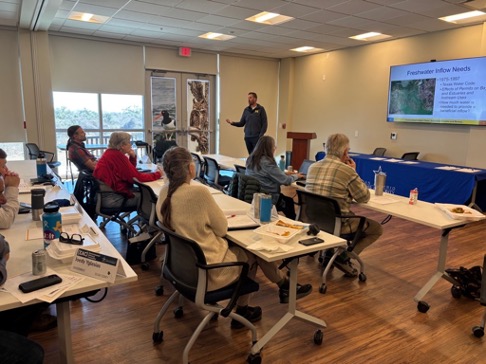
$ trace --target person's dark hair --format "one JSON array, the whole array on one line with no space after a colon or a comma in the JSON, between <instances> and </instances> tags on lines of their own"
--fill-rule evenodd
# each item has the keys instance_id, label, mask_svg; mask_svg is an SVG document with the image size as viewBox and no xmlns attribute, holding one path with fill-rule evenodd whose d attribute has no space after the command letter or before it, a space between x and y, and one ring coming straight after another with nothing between
<instances>
[{"instance_id":1,"label":"person's dark hair","mask_svg":"<svg viewBox=\"0 0 486 364\"><path fill-rule=\"evenodd\" d=\"M261 168L261 160L264 158L270 159L272 161L276 164L274 157L274 151L275 143L274 139L270 136L265 135L260 138L257 143L254 149L250 155L247 161L247 167L251 169L256 169L258 172Z\"/></svg>"},{"instance_id":2,"label":"person's dark hair","mask_svg":"<svg viewBox=\"0 0 486 364\"><path fill-rule=\"evenodd\" d=\"M258 99L257 94L254 92L249 92L248 95L252 95L255 99Z\"/></svg>"},{"instance_id":3,"label":"person's dark hair","mask_svg":"<svg viewBox=\"0 0 486 364\"><path fill-rule=\"evenodd\" d=\"M4 150L0 148L0 159L5 159L7 158L7 154Z\"/></svg>"},{"instance_id":4,"label":"person's dark hair","mask_svg":"<svg viewBox=\"0 0 486 364\"><path fill-rule=\"evenodd\" d=\"M161 209L161 213L163 217L163 225L169 229L174 230L171 225L171 198L174 193L182 184L186 182L189 171L189 166L193 161L191 154L186 148L180 147L172 147L164 153L162 160L163 170L169 181L169 184L167 196L162 205Z\"/></svg>"},{"instance_id":5,"label":"person's dark hair","mask_svg":"<svg viewBox=\"0 0 486 364\"><path fill-rule=\"evenodd\" d=\"M67 151L72 143L72 138L79 128L81 128L81 126L77 125L72 125L67 129L67 133L69 138L67 141L66 145L66 149Z\"/></svg>"}]
</instances>

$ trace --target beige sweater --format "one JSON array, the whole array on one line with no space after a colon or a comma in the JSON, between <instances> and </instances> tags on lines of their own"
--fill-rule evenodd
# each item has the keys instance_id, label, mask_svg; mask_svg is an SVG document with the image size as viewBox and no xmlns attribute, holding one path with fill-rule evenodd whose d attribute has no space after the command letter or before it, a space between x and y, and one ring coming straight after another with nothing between
<instances>
[{"instance_id":1,"label":"beige sweater","mask_svg":"<svg viewBox=\"0 0 486 364\"><path fill-rule=\"evenodd\" d=\"M210 192L206 187L197 185L190 185L185 183L173 194L171 204L171 224L176 233L189 238L197 242L201 247L205 255L208 264L236 261L246 261L244 254L240 249L230 250L227 242L224 238L227 232L227 220L225 214L217 204ZM224 268L210 271L209 280L209 290L220 288L234 281L237 277L239 273L239 269L231 268ZM167 195L168 189L168 183L162 187L159 196L157 206L157 213L158 217L162 222L161 207Z\"/></svg>"}]
</instances>

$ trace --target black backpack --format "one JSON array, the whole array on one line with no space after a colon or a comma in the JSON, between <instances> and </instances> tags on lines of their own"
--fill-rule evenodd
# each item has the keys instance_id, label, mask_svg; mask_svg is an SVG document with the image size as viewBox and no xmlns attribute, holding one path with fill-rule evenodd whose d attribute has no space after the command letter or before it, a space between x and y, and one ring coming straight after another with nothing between
<instances>
[{"instance_id":1,"label":"black backpack","mask_svg":"<svg viewBox=\"0 0 486 364\"><path fill-rule=\"evenodd\" d=\"M482 278L482 266L474 266L468 269L464 267L456 268L450 268L445 270L446 273L458 283L458 285L454 285L451 290L454 297L458 298L462 295L476 300L480 299L481 286Z\"/></svg>"}]
</instances>

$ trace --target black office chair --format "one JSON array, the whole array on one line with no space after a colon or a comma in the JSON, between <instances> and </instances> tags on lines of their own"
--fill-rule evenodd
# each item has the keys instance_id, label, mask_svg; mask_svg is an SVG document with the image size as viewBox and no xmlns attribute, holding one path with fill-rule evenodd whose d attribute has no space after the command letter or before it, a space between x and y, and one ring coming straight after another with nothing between
<instances>
[{"instance_id":1,"label":"black office chair","mask_svg":"<svg viewBox=\"0 0 486 364\"><path fill-rule=\"evenodd\" d=\"M234 166L237 173L240 173L245 174L246 170L246 167L244 166L239 165L235 164Z\"/></svg>"},{"instance_id":2,"label":"black office chair","mask_svg":"<svg viewBox=\"0 0 486 364\"><path fill-rule=\"evenodd\" d=\"M222 175L220 173L221 169L218 163L215 159L205 156L203 156L205 163L205 169L204 178L209 185L218 189L222 191L231 181L231 177Z\"/></svg>"},{"instance_id":3,"label":"black office chair","mask_svg":"<svg viewBox=\"0 0 486 364\"><path fill-rule=\"evenodd\" d=\"M401 159L406 160L417 160L420 152L407 152L402 155Z\"/></svg>"},{"instance_id":4,"label":"black office chair","mask_svg":"<svg viewBox=\"0 0 486 364\"><path fill-rule=\"evenodd\" d=\"M486 306L486 254L483 258L482 276L481 280L480 299L480 303L482 306ZM486 307L485 308L482 318L481 323L479 326L474 326L472 329L474 336L480 338L484 336L484 329L486 321Z\"/></svg>"},{"instance_id":5,"label":"black office chair","mask_svg":"<svg viewBox=\"0 0 486 364\"><path fill-rule=\"evenodd\" d=\"M137 140L134 142L137 147L137 149L145 149L145 153L150 160L151 160L152 156L152 149L149 143L139 140Z\"/></svg>"},{"instance_id":6,"label":"black office chair","mask_svg":"<svg viewBox=\"0 0 486 364\"><path fill-rule=\"evenodd\" d=\"M158 163L162 158L165 152L172 147L177 146L177 144L175 140L158 140L156 144L152 151L153 156L152 161L154 163Z\"/></svg>"},{"instance_id":7,"label":"black office chair","mask_svg":"<svg viewBox=\"0 0 486 364\"><path fill-rule=\"evenodd\" d=\"M48 166L52 169L59 167L61 164L61 162L53 160L54 156L54 153L46 151L40 150L36 143L27 143L25 144L28 150L30 160L35 160L39 157L39 153L40 154L46 158Z\"/></svg>"},{"instance_id":8,"label":"black office chair","mask_svg":"<svg viewBox=\"0 0 486 364\"><path fill-rule=\"evenodd\" d=\"M194 178L200 182L205 183L206 183L205 179L204 178L205 168L206 168L204 159L198 154L191 151L191 155L193 160L196 167L196 178Z\"/></svg>"},{"instance_id":9,"label":"black office chair","mask_svg":"<svg viewBox=\"0 0 486 364\"><path fill-rule=\"evenodd\" d=\"M376 147L372 154L375 156L384 156L385 153L387 149L386 148L378 147L377 149Z\"/></svg>"},{"instance_id":10,"label":"black office chair","mask_svg":"<svg viewBox=\"0 0 486 364\"><path fill-rule=\"evenodd\" d=\"M337 248L332 255L327 252L321 252L319 260L326 266L322 275L322 281L319 291L324 294L327 290L326 279L327 275L338 255L347 250L349 257L356 260L360 266L358 275L359 281L364 282L367 278L364 272L364 264L361 259L353 250L360 238L364 229L366 218L362 216L342 216L338 202L331 198L302 190L297 190L299 210L297 220L311 224L316 224L321 230L334 235L339 236L347 241L347 248ZM341 233L342 218L351 219L359 219L359 224L355 233L345 234ZM354 275L354 272L343 270L344 273ZM335 266L342 270L340 265ZM326 262L327 258L330 261Z\"/></svg>"},{"instance_id":11,"label":"black office chair","mask_svg":"<svg viewBox=\"0 0 486 364\"><path fill-rule=\"evenodd\" d=\"M168 243L163 267L163 276L173 285L176 290L165 303L156 318L154 325L153 340L155 344L162 342L163 338L163 332L160 328L160 322L174 300L179 299L179 306L174 312L176 318L183 317L182 297L196 304L198 308L208 312L193 332L183 352L183 364L188 363L189 352L198 337L210 320L218 315L236 320L251 330L253 344L258 340L255 326L243 317L233 312L237 299L241 296L258 291L259 284L247 277L249 268L248 264L243 262L230 262L208 265L203 252L199 245L194 241L184 237L164 227L159 221L158 226L163 230L167 243ZM240 265L241 271L238 281L230 285L214 291L207 291L207 285L208 275L211 270ZM260 353L248 355L247 363L261 363ZM225 307L217 303L225 300L230 300Z\"/></svg>"},{"instance_id":12,"label":"black office chair","mask_svg":"<svg viewBox=\"0 0 486 364\"><path fill-rule=\"evenodd\" d=\"M138 225L138 233L128 241L131 243L136 242L142 239L146 240L150 239L141 254L141 266L142 270L148 270L150 266L146 259L147 254L154 244L161 239L163 233L156 223L158 220L156 210L157 201L158 199L152 188L142 183L136 179L134 179L134 184L139 190L141 195L139 207L137 211L138 217L139 218L136 224Z\"/></svg>"}]
</instances>

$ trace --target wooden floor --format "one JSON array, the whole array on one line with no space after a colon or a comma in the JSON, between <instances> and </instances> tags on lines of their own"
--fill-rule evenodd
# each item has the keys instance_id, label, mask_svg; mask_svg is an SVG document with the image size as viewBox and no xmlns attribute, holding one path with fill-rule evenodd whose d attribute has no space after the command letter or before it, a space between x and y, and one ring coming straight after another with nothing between
<instances>
[{"instance_id":1,"label":"wooden floor","mask_svg":"<svg viewBox=\"0 0 486 364\"><path fill-rule=\"evenodd\" d=\"M299 282L312 283L314 287L312 294L298 302L298 309L326 320L328 326L324 331L324 342L320 347L313 343L314 326L294 319L266 345L262 353L263 363L486 363L486 342L471 335L471 327L479 324L485 308L468 298L452 299L449 283L442 279L425 298L432 308L426 314L418 313L413 297L436 269L440 231L394 218L384 226L384 236L363 253L368 279L365 283L345 277L337 270L332 271L326 295L319 294L320 270L318 265L311 257L302 259L299 265ZM150 271L142 271L138 265L134 267L139 277L138 282L110 288L107 298L99 303L91 303L83 299L72 303L72 336L76 363L180 363L184 346L202 316L192 306L186 305L183 319L175 319L171 311L163 320L164 341L157 346L152 343L153 320L173 288L165 281L165 294L161 297L154 296L154 288L159 282L160 267L153 261ZM249 352L250 336L247 330L231 330L228 320L220 318L203 331L190 353L190 363L244 363ZM482 257L486 250L485 221L451 231L447 267L482 265ZM286 306L279 303L277 289L259 273L260 291L252 298L252 304L262 306L263 318L256 326L261 337L285 312ZM40 343L46 351L46 363L58 363L57 331L33 334L31 338ZM107 234L123 255L127 244L120 238L117 226L110 222ZM355 207L356 212L381 221L384 215ZM163 251L163 246L157 246L159 256Z\"/></svg>"}]
</instances>

